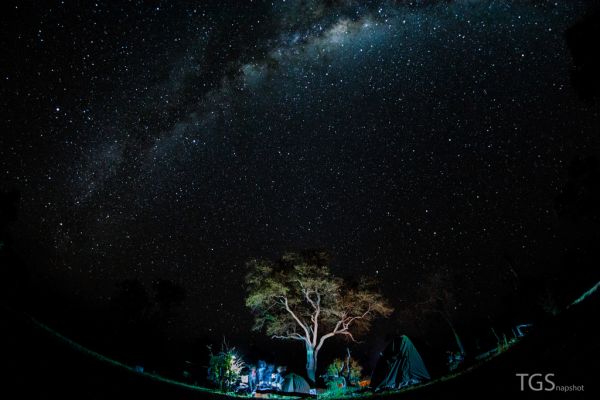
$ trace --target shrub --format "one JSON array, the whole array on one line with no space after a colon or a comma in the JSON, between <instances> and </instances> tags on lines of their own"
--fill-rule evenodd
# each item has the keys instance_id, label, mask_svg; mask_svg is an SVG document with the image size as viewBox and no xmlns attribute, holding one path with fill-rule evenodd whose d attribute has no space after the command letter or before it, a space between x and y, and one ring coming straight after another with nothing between
<instances>
[{"instance_id":1,"label":"shrub","mask_svg":"<svg viewBox=\"0 0 600 400\"><path fill-rule=\"evenodd\" d=\"M241 372L245 364L244 362L234 348L229 349L226 344L223 344L220 352L216 354L213 354L211 349L208 373L208 379L222 391L232 391L240 380Z\"/></svg>"},{"instance_id":2,"label":"shrub","mask_svg":"<svg viewBox=\"0 0 600 400\"><path fill-rule=\"evenodd\" d=\"M326 382L337 382L337 386L342 385L342 387L351 386L357 386L361 380L362 368L357 361L350 357L346 357L345 361L339 358L334 360L327 368L327 373L324 377Z\"/></svg>"}]
</instances>

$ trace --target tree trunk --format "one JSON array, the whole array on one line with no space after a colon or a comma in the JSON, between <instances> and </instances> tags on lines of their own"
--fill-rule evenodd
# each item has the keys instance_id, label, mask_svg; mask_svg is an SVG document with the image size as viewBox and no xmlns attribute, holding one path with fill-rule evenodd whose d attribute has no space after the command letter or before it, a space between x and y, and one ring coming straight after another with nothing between
<instances>
[{"instance_id":1,"label":"tree trunk","mask_svg":"<svg viewBox=\"0 0 600 400\"><path fill-rule=\"evenodd\" d=\"M444 318L448 324L452 331L460 353L465 355L465 350L463 346L459 336L452 323L450 319L447 315L443 314Z\"/></svg>"},{"instance_id":2,"label":"tree trunk","mask_svg":"<svg viewBox=\"0 0 600 400\"><path fill-rule=\"evenodd\" d=\"M306 346L307 356L306 369L309 382L313 387L316 382L317 357L317 353L313 347L309 345Z\"/></svg>"},{"instance_id":3,"label":"tree trunk","mask_svg":"<svg viewBox=\"0 0 600 400\"><path fill-rule=\"evenodd\" d=\"M350 379L351 377L351 370L350 366L351 360L351 354L349 348L347 348L347 353L345 365L345 370L343 376L345 379L347 385L350 385L351 381Z\"/></svg>"}]
</instances>

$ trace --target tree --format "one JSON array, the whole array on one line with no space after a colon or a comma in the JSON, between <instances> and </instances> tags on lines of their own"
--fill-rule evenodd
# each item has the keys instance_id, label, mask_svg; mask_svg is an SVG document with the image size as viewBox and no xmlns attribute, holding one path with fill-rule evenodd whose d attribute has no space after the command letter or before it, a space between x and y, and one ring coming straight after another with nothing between
<instances>
[{"instance_id":1,"label":"tree","mask_svg":"<svg viewBox=\"0 0 600 400\"><path fill-rule=\"evenodd\" d=\"M210 356L208 372L208 379L218 387L222 391L232 391L237 383L241 376L241 372L245 365L243 360L234 348L229 348L224 340L220 353L214 354L213 355L211 346L209 346Z\"/></svg>"},{"instance_id":2,"label":"tree","mask_svg":"<svg viewBox=\"0 0 600 400\"><path fill-rule=\"evenodd\" d=\"M276 339L300 341L305 345L307 359L306 368L308 378L314 385L316 373L318 353L328 339L337 336L356 342L355 336L365 333L369 330L372 322L377 316L389 316L393 311L381 294L373 288L374 284L373 280L361 279L357 285L351 285L340 278L333 276L328 267L330 259L326 252L306 252L302 254L296 253L287 253L277 262L266 260L252 260L247 263L250 271L246 278L248 294L246 304L253 312L255 319L255 330L265 330L267 334Z\"/></svg>"},{"instance_id":3,"label":"tree","mask_svg":"<svg viewBox=\"0 0 600 400\"><path fill-rule=\"evenodd\" d=\"M449 326L453 334L459 353L465 355L465 350L459 335L452 321L452 309L456 309L456 300L453 294L448 288L451 278L448 272L438 271L431 276L429 280L425 285L425 291L429 297L425 301L418 304L425 310L439 314Z\"/></svg>"}]
</instances>

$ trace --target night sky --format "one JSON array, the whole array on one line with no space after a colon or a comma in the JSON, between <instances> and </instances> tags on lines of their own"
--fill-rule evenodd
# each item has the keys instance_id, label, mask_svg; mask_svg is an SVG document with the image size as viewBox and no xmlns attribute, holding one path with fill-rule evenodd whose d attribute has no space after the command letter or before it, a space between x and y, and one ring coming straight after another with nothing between
<instances>
[{"instance_id":1,"label":"night sky","mask_svg":"<svg viewBox=\"0 0 600 400\"><path fill-rule=\"evenodd\" d=\"M566 183L569 163L577 156L598 152L598 107L582 101L571 83L572 58L564 34L585 13L586 1L363 1L278 0L202 2L151 1L91 2L80 5L66 1L2 3L0 186L21 193L20 215L14 230L21 257L33 266L31 280L82 300L82 307L108 304L122 280L137 279L150 289L153 281L166 278L184 287L187 297L169 329L173 337L243 338L251 327L242 287L246 260L252 257L276 257L288 249L325 248L334 255L333 272L344 277L378 276L384 293L398 311L385 325L401 329L412 324L402 312L441 286L455 297L451 312L458 322L500 311L508 298L519 297L512 278L545 276L561 252L561 234L553 202Z\"/></svg>"}]
</instances>

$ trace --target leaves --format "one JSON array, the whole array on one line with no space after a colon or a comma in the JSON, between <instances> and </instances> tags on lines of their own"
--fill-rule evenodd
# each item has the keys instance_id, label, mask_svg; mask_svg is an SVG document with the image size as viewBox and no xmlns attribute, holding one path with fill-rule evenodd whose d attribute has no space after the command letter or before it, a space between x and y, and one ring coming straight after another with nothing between
<instances>
[{"instance_id":1,"label":"leaves","mask_svg":"<svg viewBox=\"0 0 600 400\"><path fill-rule=\"evenodd\" d=\"M232 390L237 382L240 378L242 370L246 364L236 351L235 348L229 348L223 343L222 350L217 354L211 354L210 356L208 374L208 379L224 391L228 391Z\"/></svg>"},{"instance_id":2,"label":"leaves","mask_svg":"<svg viewBox=\"0 0 600 400\"><path fill-rule=\"evenodd\" d=\"M327 264L331 258L325 252L286 253L276 262L265 260L250 260L247 264L250 271L246 277L247 295L246 304L254 314L255 320L254 329L263 330L269 335L281 339L298 339L305 340L315 348L322 339L338 335L353 339L355 334L362 334L368 331L374 318L378 316L389 316L393 311L381 294L375 290L375 281L363 278L358 285L352 288L340 278L333 276Z\"/></svg>"},{"instance_id":3,"label":"leaves","mask_svg":"<svg viewBox=\"0 0 600 400\"><path fill-rule=\"evenodd\" d=\"M326 381L341 377L346 378L348 384L356 385L361 380L363 367L354 358L350 358L346 357L345 359L338 358L334 359L332 363L328 366L327 370L327 374L325 376Z\"/></svg>"}]
</instances>

